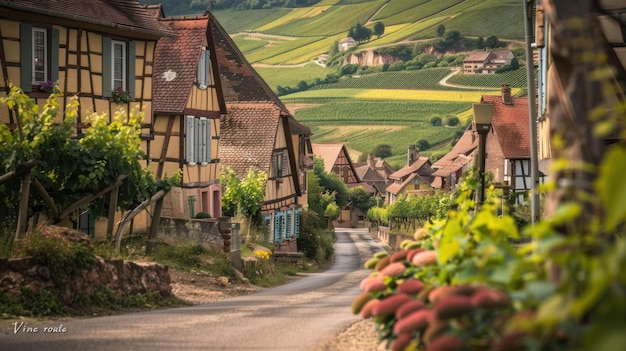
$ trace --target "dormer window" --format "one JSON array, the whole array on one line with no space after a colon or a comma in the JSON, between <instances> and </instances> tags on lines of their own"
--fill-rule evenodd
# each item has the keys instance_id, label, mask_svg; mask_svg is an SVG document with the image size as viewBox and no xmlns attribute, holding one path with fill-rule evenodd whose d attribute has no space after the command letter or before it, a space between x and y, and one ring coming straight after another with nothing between
<instances>
[{"instance_id":1,"label":"dormer window","mask_svg":"<svg viewBox=\"0 0 626 351\"><path fill-rule=\"evenodd\" d=\"M210 77L210 51L204 46L201 52L197 70L197 84L199 88L203 90L208 88L211 82Z\"/></svg>"}]
</instances>

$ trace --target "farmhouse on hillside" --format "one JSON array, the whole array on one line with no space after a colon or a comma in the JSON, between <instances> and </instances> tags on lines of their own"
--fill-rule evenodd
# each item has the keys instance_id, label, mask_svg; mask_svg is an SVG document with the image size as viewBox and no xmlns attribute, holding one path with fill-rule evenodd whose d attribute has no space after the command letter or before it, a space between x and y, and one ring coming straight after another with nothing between
<instances>
[{"instance_id":1,"label":"farmhouse on hillside","mask_svg":"<svg viewBox=\"0 0 626 351\"><path fill-rule=\"evenodd\" d=\"M338 44L338 51L345 51L357 46L358 44L356 40L351 37L347 37L342 39L341 39Z\"/></svg>"},{"instance_id":2,"label":"farmhouse on hillside","mask_svg":"<svg viewBox=\"0 0 626 351\"><path fill-rule=\"evenodd\" d=\"M463 61L463 74L495 74L498 68L510 65L515 56L511 50L500 50L488 52L490 51L471 52Z\"/></svg>"}]
</instances>

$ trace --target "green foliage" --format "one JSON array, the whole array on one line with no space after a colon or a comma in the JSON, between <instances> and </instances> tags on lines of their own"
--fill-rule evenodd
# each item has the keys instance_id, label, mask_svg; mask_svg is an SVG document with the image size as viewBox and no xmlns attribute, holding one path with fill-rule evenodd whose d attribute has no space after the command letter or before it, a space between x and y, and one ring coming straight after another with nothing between
<instances>
[{"instance_id":1,"label":"green foliage","mask_svg":"<svg viewBox=\"0 0 626 351\"><path fill-rule=\"evenodd\" d=\"M434 116L429 119L429 123L434 126L442 126L442 120L440 116Z\"/></svg>"},{"instance_id":2,"label":"green foliage","mask_svg":"<svg viewBox=\"0 0 626 351\"><path fill-rule=\"evenodd\" d=\"M58 99L63 95L57 91L51 94L42 110L25 94L18 88L13 86L9 95L0 101L10 109L17 108L23 129L10 131L4 126L0 127L0 175L16 170L27 162L33 160L38 163L32 170L32 178L42 184L48 194L52 196L58 212L52 211L38 195L29 202L31 212L37 212L41 206L47 215L54 220L62 220L56 217L69 206L89 193L93 194L125 177L119 189L118 198L118 209L125 210L134 207L161 189L170 187L180 181L179 176L156 181L148 170L141 167L139 159L143 154L140 145L141 115L132 113L127 117L121 110L117 110L110 123L107 115L89 115L85 119L90 125L81 139L71 138L78 111L78 100L75 96L69 100L62 123L56 123L56 118L59 111ZM9 207L15 207L19 197L19 178L17 177L0 187L0 194ZM90 209L97 215L103 215L108 206L109 197L101 198L97 206L91 203Z\"/></svg>"},{"instance_id":3,"label":"green foliage","mask_svg":"<svg viewBox=\"0 0 626 351\"><path fill-rule=\"evenodd\" d=\"M19 304L22 310L29 310L33 315L38 316L60 315L64 313L65 309L63 306L53 294L47 290L43 289L39 289L34 291L28 286L23 286L21 289L21 295L19 300Z\"/></svg>"},{"instance_id":4,"label":"green foliage","mask_svg":"<svg viewBox=\"0 0 626 351\"><path fill-rule=\"evenodd\" d=\"M197 219L203 219L212 218L212 217L209 213L203 212L198 212L195 217Z\"/></svg>"},{"instance_id":5,"label":"green foliage","mask_svg":"<svg viewBox=\"0 0 626 351\"><path fill-rule=\"evenodd\" d=\"M81 274L86 270L92 267L96 262L96 258L92 251L82 243L74 242L70 241L60 233L63 228L44 226L38 228L23 239L16 243L15 249L13 253L13 257L21 257L32 256L37 264L46 267L49 271L50 278L54 281L57 286L60 286L71 277Z\"/></svg>"},{"instance_id":6,"label":"green foliage","mask_svg":"<svg viewBox=\"0 0 626 351\"><path fill-rule=\"evenodd\" d=\"M297 241L297 250L304 253L307 258L314 260L321 264L324 264L328 262L334 252L333 243L330 237L321 229L326 227L324 222L318 214L312 211L303 211L301 214L301 231L300 236Z\"/></svg>"},{"instance_id":7,"label":"green foliage","mask_svg":"<svg viewBox=\"0 0 626 351\"><path fill-rule=\"evenodd\" d=\"M367 279L380 279L385 286L368 292L369 298L384 301L398 294L398 288L404 281L414 279L425 285L422 292L411 297L424 303L426 308L438 313L444 303L435 303L436 292L452 291L472 297L472 307L445 319L445 334L459 338L461 344L490 345L516 333L522 333L526 345L535 345L533 349L548 350L596 349L598 345L615 346L623 340L619 333L626 325L622 317L626 312L623 296L626 286L626 276L621 269L626 262L626 241L623 236L626 208L621 205L625 192L617 158L623 159L625 146L620 142L608 151L602 163L594 191L604 195L593 197L580 193L569 201L561 203L552 216L543 219L532 227L522 228L523 235L532 237L532 241L520 244L518 240L521 236L514 217L500 211L507 208L496 195L493 187L489 188L487 202L476 212L472 194L478 187L477 180L470 176L458 186L454 203L443 219L431 221L415 233L415 240L403 242L402 248L404 255L416 248L427 251L430 257L436 257L436 262L419 259L399 260L401 267L395 267L393 272L383 276L384 268L377 266L379 277ZM392 315L374 315L380 338L393 342L397 335L394 328L402 319ZM488 289L490 296L499 296L501 307L487 311L473 301L478 289ZM590 201L617 212L606 215L588 216L586 222L580 222L584 204ZM398 221L411 211L404 200L388 207L389 220ZM416 346L431 343L427 332L415 331L412 335ZM372 209L367 218L382 217ZM565 227L573 231L569 236L560 233ZM609 186L615 194L606 195Z\"/></svg>"},{"instance_id":8,"label":"green foliage","mask_svg":"<svg viewBox=\"0 0 626 351\"><path fill-rule=\"evenodd\" d=\"M445 125L448 126L458 126L460 121L458 117L456 116L449 116L445 118Z\"/></svg>"},{"instance_id":9,"label":"green foliage","mask_svg":"<svg viewBox=\"0 0 626 351\"><path fill-rule=\"evenodd\" d=\"M386 158L392 155L391 146L387 144L378 144L372 151L372 153L375 157Z\"/></svg>"},{"instance_id":10,"label":"green foliage","mask_svg":"<svg viewBox=\"0 0 626 351\"><path fill-rule=\"evenodd\" d=\"M416 145L419 151L423 151L427 150L431 147L430 143L426 140L425 139L421 139L417 141Z\"/></svg>"},{"instance_id":11,"label":"green foliage","mask_svg":"<svg viewBox=\"0 0 626 351\"><path fill-rule=\"evenodd\" d=\"M250 216L256 216L260 210L260 204L265 196L265 189L267 178L267 174L258 170L250 169L244 179L240 180L232 169L228 167L221 167L220 182L223 188L222 201L222 207L225 215L233 216L237 215Z\"/></svg>"},{"instance_id":12,"label":"green foliage","mask_svg":"<svg viewBox=\"0 0 626 351\"><path fill-rule=\"evenodd\" d=\"M375 201L371 195L361 186L350 188L348 190L348 196L349 202L363 213L367 213L369 209L375 205Z\"/></svg>"},{"instance_id":13,"label":"green foliage","mask_svg":"<svg viewBox=\"0 0 626 351\"><path fill-rule=\"evenodd\" d=\"M375 22L373 28L373 35L375 35L379 38L384 34L385 30L385 26L383 22L377 21L379 22Z\"/></svg>"}]
</instances>

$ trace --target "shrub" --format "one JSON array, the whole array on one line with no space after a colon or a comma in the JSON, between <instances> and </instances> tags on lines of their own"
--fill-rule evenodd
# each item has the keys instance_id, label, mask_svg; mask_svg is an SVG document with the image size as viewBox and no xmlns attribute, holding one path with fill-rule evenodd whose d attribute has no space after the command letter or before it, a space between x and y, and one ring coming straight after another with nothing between
<instances>
[{"instance_id":1,"label":"shrub","mask_svg":"<svg viewBox=\"0 0 626 351\"><path fill-rule=\"evenodd\" d=\"M450 126L455 126L459 125L459 118L456 116L447 116L445 120L445 125Z\"/></svg>"},{"instance_id":2,"label":"shrub","mask_svg":"<svg viewBox=\"0 0 626 351\"><path fill-rule=\"evenodd\" d=\"M198 212L195 217L197 219L201 219L212 218L212 217L209 213L203 212Z\"/></svg>"},{"instance_id":3,"label":"shrub","mask_svg":"<svg viewBox=\"0 0 626 351\"><path fill-rule=\"evenodd\" d=\"M71 242L60 233L64 228L48 227L41 227L17 243L15 251L15 256L32 256L37 264L47 267L50 271L50 277L57 285L61 284L68 278L76 275L89 268L96 262L96 258L91 249L83 244L78 242Z\"/></svg>"},{"instance_id":4,"label":"shrub","mask_svg":"<svg viewBox=\"0 0 626 351\"><path fill-rule=\"evenodd\" d=\"M434 116L429 119L429 123L434 126L442 126L442 121L441 117L437 116Z\"/></svg>"}]
</instances>

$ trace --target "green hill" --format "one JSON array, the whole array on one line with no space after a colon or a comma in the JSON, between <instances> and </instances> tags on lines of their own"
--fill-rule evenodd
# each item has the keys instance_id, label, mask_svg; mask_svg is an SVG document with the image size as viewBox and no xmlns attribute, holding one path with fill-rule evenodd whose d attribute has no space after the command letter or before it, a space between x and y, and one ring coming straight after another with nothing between
<instances>
[{"instance_id":1,"label":"green hill","mask_svg":"<svg viewBox=\"0 0 626 351\"><path fill-rule=\"evenodd\" d=\"M430 117L457 115L466 124L471 117L471 103L479 101L481 94L497 94L502 83L511 85L517 93L525 91L526 75L523 53L524 31L522 2L515 0L322 0L309 7L292 8L276 7L251 10L221 9L228 1L217 0L214 14L249 61L274 91L278 92L278 88L306 86L305 91L281 96L281 100L294 111L294 117L312 128L314 142L345 142L354 157L367 153L380 143L391 144L394 155L388 161L396 167L404 165L407 146L425 138L433 147L419 153L437 158L448 151L454 138L462 127L436 127L427 122ZM403 45L416 52L443 38L437 35L437 28L443 25L446 33L457 31L468 41L494 36L510 45L517 45L515 52L522 66L517 70L495 75L471 75L455 74L446 80L450 84L467 86L464 90L440 84L451 72L450 63L430 64L428 69L404 70L361 67L357 73L327 83L323 80L329 76L340 76L340 65L326 66L314 62L323 54L336 52L337 43L348 35L348 31L358 23L372 30L376 22L384 23L385 31L381 37L374 36L348 52L371 51L377 52L382 48ZM189 6L185 9L185 3L191 4L192 0L163 0L167 16L203 12ZM205 0L194 0L194 4L211 3ZM257 1L257 5L268 7L266 1ZM142 0L143 3L155 3L159 0ZM176 13L170 13L169 8L175 9Z\"/></svg>"}]
</instances>

